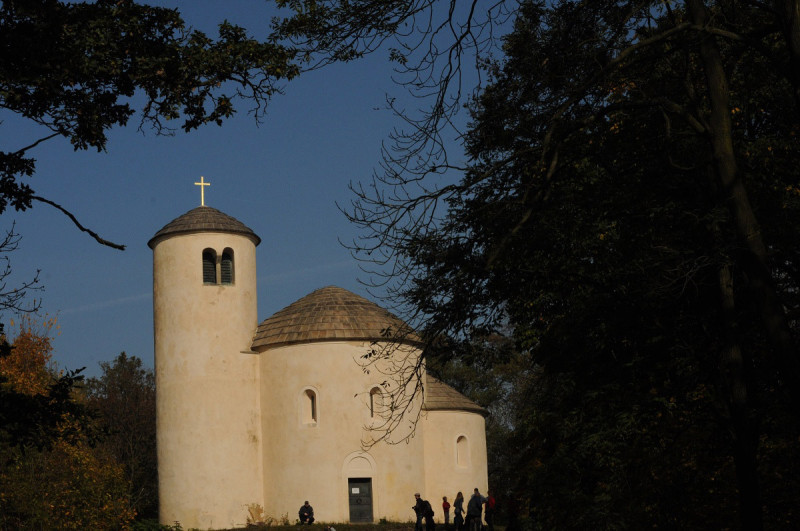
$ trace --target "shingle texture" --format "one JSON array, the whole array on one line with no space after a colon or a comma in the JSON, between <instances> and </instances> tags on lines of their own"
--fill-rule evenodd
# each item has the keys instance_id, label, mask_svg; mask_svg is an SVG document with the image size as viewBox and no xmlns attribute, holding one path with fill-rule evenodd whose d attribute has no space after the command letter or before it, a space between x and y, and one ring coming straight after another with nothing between
<instances>
[{"instance_id":1,"label":"shingle texture","mask_svg":"<svg viewBox=\"0 0 800 531\"><path fill-rule=\"evenodd\" d=\"M392 337L406 343L418 344L422 341L403 321L378 305L342 288L330 286L317 290L276 313L258 326L252 346L253 350L262 351L281 346L294 344L336 340L375 340L386 339L386 330L391 329ZM486 416L488 412L448 385L433 377L426 374L423 409L430 411L441 410L454 410L474 412Z\"/></svg>"},{"instance_id":2,"label":"shingle texture","mask_svg":"<svg viewBox=\"0 0 800 531\"><path fill-rule=\"evenodd\" d=\"M441 410L452 410L469 411L478 413L484 416L488 415L488 411L479 406L453 388L430 375L426 373L426 385L424 389L424 394L423 409L428 411Z\"/></svg>"},{"instance_id":3,"label":"shingle texture","mask_svg":"<svg viewBox=\"0 0 800 531\"><path fill-rule=\"evenodd\" d=\"M177 234L182 234L200 232L221 232L241 234L251 238L256 246L262 241L251 229L238 220L213 208L206 206L200 206L171 221L155 234L148 243L149 248L153 248L158 240Z\"/></svg>"},{"instance_id":4,"label":"shingle texture","mask_svg":"<svg viewBox=\"0 0 800 531\"><path fill-rule=\"evenodd\" d=\"M403 321L378 305L342 288L329 286L317 290L279 311L259 325L252 344L252 348L259 351L285 345L322 341L365 340L371 341L385 339L394 340L414 344L419 343L420 339Z\"/></svg>"}]
</instances>

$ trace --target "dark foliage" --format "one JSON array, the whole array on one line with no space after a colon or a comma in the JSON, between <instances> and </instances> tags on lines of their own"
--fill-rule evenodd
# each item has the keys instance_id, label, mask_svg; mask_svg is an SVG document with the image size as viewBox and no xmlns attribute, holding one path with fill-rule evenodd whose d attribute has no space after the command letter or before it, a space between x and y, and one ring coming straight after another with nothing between
<instances>
[{"instance_id":1,"label":"dark foliage","mask_svg":"<svg viewBox=\"0 0 800 531\"><path fill-rule=\"evenodd\" d=\"M98 378L92 378L87 381L88 405L97 416L98 423L103 435L98 444L99 448L107 453L118 463L123 464L130 487L129 498L139 518L158 518L158 480L156 446L156 425L155 380L153 371L143 366L142 360L134 356L128 356L123 352L110 363L101 363L103 374Z\"/></svg>"},{"instance_id":2,"label":"dark foliage","mask_svg":"<svg viewBox=\"0 0 800 531\"><path fill-rule=\"evenodd\" d=\"M458 182L440 185L437 148L443 97L454 78L418 77L434 98L426 119L405 121L412 128L384 155L384 172L369 185L354 187L356 197L347 216L366 231L352 246L376 275L375 284L389 284L396 304L411 308L426 326L431 345L427 353L448 381L491 404L502 420L489 423L493 488L517 509L513 514L545 529L738 528L792 528L798 521L791 500L799 495L797 446L800 379L797 333L799 255L793 231L800 224L798 63L800 48L796 2L671 1L521 1L514 9L515 25L504 41L502 61L487 62L491 81L471 106L473 121L463 139L471 161ZM452 46L425 48L410 72L431 72L433 62L458 59L475 26L445 22L404 26L421 12L435 16L428 3L391 3L375 21L360 21L348 3L326 2L318 17L309 9L283 27L310 38L310 50L349 60L391 34L435 36L438 28L452 28ZM515 348L497 348L503 335Z\"/></svg>"},{"instance_id":3,"label":"dark foliage","mask_svg":"<svg viewBox=\"0 0 800 531\"><path fill-rule=\"evenodd\" d=\"M38 450L48 449L57 437L68 436L63 427L63 417L69 416L79 422L72 429L85 429L92 421L85 406L74 400L75 389L81 388L84 378L80 373L84 370L79 369L54 377L45 394L21 393L8 385L6 376L0 375L0 448L34 448ZM11 356L12 348L4 336L4 325L0 323L0 357Z\"/></svg>"},{"instance_id":4,"label":"dark foliage","mask_svg":"<svg viewBox=\"0 0 800 531\"><path fill-rule=\"evenodd\" d=\"M10 207L26 211L35 199L55 206L70 216L76 225L102 243L116 247L80 225L70 212L51 200L36 195L27 178L35 174L35 158L28 153L40 143L58 137L67 138L76 150L105 149L109 128L126 125L138 107L141 111L140 127L150 126L160 133L170 133L179 127L187 132L209 123L219 124L234 113L235 99L250 99L257 117L261 116L270 97L280 90L279 82L291 79L298 71L291 63L291 52L276 44L256 41L248 36L243 28L222 22L216 41L201 32L187 29L177 10L146 5L128 0L100 0L96 2L63 2L55 0L7 0L0 5L0 108L41 125L42 136L28 145L0 150L0 214Z\"/></svg>"}]
</instances>

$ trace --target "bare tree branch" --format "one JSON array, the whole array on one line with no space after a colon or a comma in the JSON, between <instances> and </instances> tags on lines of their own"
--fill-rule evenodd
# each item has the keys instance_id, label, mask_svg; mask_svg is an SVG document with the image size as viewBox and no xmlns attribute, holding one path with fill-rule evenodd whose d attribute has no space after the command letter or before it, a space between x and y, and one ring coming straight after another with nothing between
<instances>
[{"instance_id":1,"label":"bare tree branch","mask_svg":"<svg viewBox=\"0 0 800 531\"><path fill-rule=\"evenodd\" d=\"M19 155L23 154L27 151L48 140L61 135L61 133L56 132L44 137L37 140L33 143L14 152L15 155Z\"/></svg>"},{"instance_id":2,"label":"bare tree branch","mask_svg":"<svg viewBox=\"0 0 800 531\"><path fill-rule=\"evenodd\" d=\"M39 270L37 270L33 278L13 288L7 288L6 278L10 276L12 271L10 261L9 254L18 249L21 236L16 233L13 223L11 229L7 230L0 241L0 261L3 265L0 269L0 310L9 310L24 313L34 313L38 311L41 305L41 300L34 299L26 306L22 304L26 299L29 291L40 291L44 288L39 284Z\"/></svg>"},{"instance_id":3,"label":"bare tree branch","mask_svg":"<svg viewBox=\"0 0 800 531\"><path fill-rule=\"evenodd\" d=\"M83 226L72 213L60 205L52 201L39 196L32 196L32 199L51 205L66 215L78 228L80 230L87 233L99 243L106 246L119 250L125 250L126 246L109 241L102 238L95 232Z\"/></svg>"}]
</instances>

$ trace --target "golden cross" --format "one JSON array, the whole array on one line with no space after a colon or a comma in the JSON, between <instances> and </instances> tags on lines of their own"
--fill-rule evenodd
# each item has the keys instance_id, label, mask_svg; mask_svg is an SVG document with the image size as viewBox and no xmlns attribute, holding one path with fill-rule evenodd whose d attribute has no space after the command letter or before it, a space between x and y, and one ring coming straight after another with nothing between
<instances>
[{"instance_id":1,"label":"golden cross","mask_svg":"<svg viewBox=\"0 0 800 531\"><path fill-rule=\"evenodd\" d=\"M210 183L204 182L204 178L202 175L201 178L200 182L196 182L193 184L200 186L201 188L201 206L204 206L204 187L210 185Z\"/></svg>"}]
</instances>

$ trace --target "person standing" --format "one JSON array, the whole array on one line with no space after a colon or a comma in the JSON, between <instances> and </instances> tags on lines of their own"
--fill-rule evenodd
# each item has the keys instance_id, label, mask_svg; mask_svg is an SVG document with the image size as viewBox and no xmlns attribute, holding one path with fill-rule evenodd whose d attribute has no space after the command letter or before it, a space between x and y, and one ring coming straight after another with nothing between
<instances>
[{"instance_id":1,"label":"person standing","mask_svg":"<svg viewBox=\"0 0 800 531\"><path fill-rule=\"evenodd\" d=\"M488 531L494 531L494 517L496 501L493 495L491 490L487 490L487 495L485 503L485 519Z\"/></svg>"},{"instance_id":2,"label":"person standing","mask_svg":"<svg viewBox=\"0 0 800 531\"><path fill-rule=\"evenodd\" d=\"M425 505L419 493L414 493L415 501L415 505L411 507L415 511L416 517L415 531L423 531L423 526L422 522L425 512Z\"/></svg>"},{"instance_id":3,"label":"person standing","mask_svg":"<svg viewBox=\"0 0 800 531\"><path fill-rule=\"evenodd\" d=\"M463 531L464 527L464 517L463 515L464 511L463 506L464 498L462 492L459 491L457 494L453 505L455 514L454 519L455 531Z\"/></svg>"},{"instance_id":4,"label":"person standing","mask_svg":"<svg viewBox=\"0 0 800 531\"><path fill-rule=\"evenodd\" d=\"M446 529L449 529L449 518L450 514L449 511L451 506L449 502L448 501L446 496L444 496L443 499L442 505L444 517L444 524Z\"/></svg>"},{"instance_id":5,"label":"person standing","mask_svg":"<svg viewBox=\"0 0 800 531\"><path fill-rule=\"evenodd\" d=\"M431 504L427 500L423 500L424 507L424 511L425 527L426 531L435 531L434 512Z\"/></svg>"},{"instance_id":6,"label":"person standing","mask_svg":"<svg viewBox=\"0 0 800 531\"><path fill-rule=\"evenodd\" d=\"M475 488L473 494L468 502L466 523L468 531L481 531L482 523L482 506L485 501L485 499L480 493L478 488Z\"/></svg>"}]
</instances>

